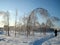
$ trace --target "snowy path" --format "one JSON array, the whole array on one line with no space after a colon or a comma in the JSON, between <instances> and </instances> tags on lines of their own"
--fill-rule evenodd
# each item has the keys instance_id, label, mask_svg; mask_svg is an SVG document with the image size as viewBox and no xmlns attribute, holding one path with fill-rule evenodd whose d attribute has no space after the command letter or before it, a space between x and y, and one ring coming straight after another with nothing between
<instances>
[{"instance_id":1,"label":"snowy path","mask_svg":"<svg viewBox=\"0 0 60 45\"><path fill-rule=\"evenodd\" d=\"M52 33L50 36L48 36L44 37L39 40L37 40L32 44L35 45L43 45L41 44L48 40L55 37L54 36Z\"/></svg>"}]
</instances>

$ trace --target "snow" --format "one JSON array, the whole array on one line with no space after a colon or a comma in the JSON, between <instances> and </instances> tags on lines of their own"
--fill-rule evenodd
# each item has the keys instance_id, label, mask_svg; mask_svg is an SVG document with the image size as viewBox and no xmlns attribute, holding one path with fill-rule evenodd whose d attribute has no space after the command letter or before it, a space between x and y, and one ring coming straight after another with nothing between
<instances>
[{"instance_id":1,"label":"snow","mask_svg":"<svg viewBox=\"0 0 60 45\"><path fill-rule=\"evenodd\" d=\"M55 36L51 34L50 37L48 34L48 37L46 36L42 38L41 39L34 42L33 45L42 45L43 42L54 37Z\"/></svg>"},{"instance_id":2,"label":"snow","mask_svg":"<svg viewBox=\"0 0 60 45\"><path fill-rule=\"evenodd\" d=\"M7 36L5 30L3 34L2 33L0 34L0 45L36 45L36 43L38 43L38 45L60 45L60 32L59 32L57 37L53 37L54 36L54 33L46 33L46 35L43 34L43 33L38 33L38 32L35 32L33 37L33 35L31 35L27 37L26 34L25 34L26 32L21 32L19 33L17 32L17 34L15 38L14 31L10 31L10 36ZM36 42L37 41L37 42ZM40 42L39 41L40 41ZM38 42L39 42L39 43ZM42 42L42 43L41 43ZM35 43L35 44L34 44Z\"/></svg>"},{"instance_id":3,"label":"snow","mask_svg":"<svg viewBox=\"0 0 60 45\"><path fill-rule=\"evenodd\" d=\"M15 38L14 31L10 31L10 36L7 36L5 31L4 34L0 34L0 45L30 45L30 42L34 42L34 40L36 40L40 38L41 37L43 36L39 36L44 34L40 33L42 34L38 33L35 33L34 37L33 35L31 35L27 37L24 32L22 32L19 34L18 32Z\"/></svg>"},{"instance_id":4,"label":"snow","mask_svg":"<svg viewBox=\"0 0 60 45\"><path fill-rule=\"evenodd\" d=\"M60 32L58 32L58 36L48 40L43 43L42 45L60 45Z\"/></svg>"}]
</instances>

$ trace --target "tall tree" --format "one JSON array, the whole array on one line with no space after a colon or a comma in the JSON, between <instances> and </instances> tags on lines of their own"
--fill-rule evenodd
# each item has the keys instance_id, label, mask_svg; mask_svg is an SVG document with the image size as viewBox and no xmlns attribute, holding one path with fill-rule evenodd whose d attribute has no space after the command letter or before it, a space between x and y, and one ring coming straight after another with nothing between
<instances>
[{"instance_id":1,"label":"tall tree","mask_svg":"<svg viewBox=\"0 0 60 45\"><path fill-rule=\"evenodd\" d=\"M17 17L18 13L16 8L16 10L15 21L15 37L16 35L16 31L17 21Z\"/></svg>"},{"instance_id":2,"label":"tall tree","mask_svg":"<svg viewBox=\"0 0 60 45\"><path fill-rule=\"evenodd\" d=\"M6 30L8 34L8 36L10 36L9 31L9 12L7 11L4 16L4 24L5 22L4 26L6 27Z\"/></svg>"}]
</instances>

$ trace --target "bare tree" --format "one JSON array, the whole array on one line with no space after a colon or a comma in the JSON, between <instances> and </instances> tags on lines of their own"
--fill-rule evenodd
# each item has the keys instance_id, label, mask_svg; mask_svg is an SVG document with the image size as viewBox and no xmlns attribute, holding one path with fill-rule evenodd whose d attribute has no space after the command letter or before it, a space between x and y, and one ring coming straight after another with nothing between
<instances>
[{"instance_id":1,"label":"bare tree","mask_svg":"<svg viewBox=\"0 0 60 45\"><path fill-rule=\"evenodd\" d=\"M50 29L52 26L54 26L52 20L51 19L47 19L46 24Z\"/></svg>"},{"instance_id":2,"label":"bare tree","mask_svg":"<svg viewBox=\"0 0 60 45\"><path fill-rule=\"evenodd\" d=\"M16 10L15 21L15 37L16 35L16 30L17 26L16 28L17 24L17 17L18 13L16 8Z\"/></svg>"},{"instance_id":3,"label":"bare tree","mask_svg":"<svg viewBox=\"0 0 60 45\"><path fill-rule=\"evenodd\" d=\"M8 34L8 36L10 36L9 31L9 12L7 11L4 16L4 24L5 22L4 27L6 27L6 30Z\"/></svg>"},{"instance_id":4,"label":"bare tree","mask_svg":"<svg viewBox=\"0 0 60 45\"><path fill-rule=\"evenodd\" d=\"M28 20L27 20L27 34L29 32L30 33L30 30L32 30L32 33L35 28L35 22L36 22L37 18L36 18L36 15L38 13L41 14L41 16L42 16L47 19L50 16L47 10L43 8L36 8L36 9L34 9L29 16ZM32 28L32 27L34 27ZM31 27L30 26L31 26ZM46 27L46 26L45 27ZM30 29L31 28L31 29Z\"/></svg>"},{"instance_id":5,"label":"bare tree","mask_svg":"<svg viewBox=\"0 0 60 45\"><path fill-rule=\"evenodd\" d=\"M36 11L32 11L28 18L27 23L27 36L30 35L31 30L33 35L34 35L34 31L33 31L35 28L35 23L37 19L35 12Z\"/></svg>"}]
</instances>

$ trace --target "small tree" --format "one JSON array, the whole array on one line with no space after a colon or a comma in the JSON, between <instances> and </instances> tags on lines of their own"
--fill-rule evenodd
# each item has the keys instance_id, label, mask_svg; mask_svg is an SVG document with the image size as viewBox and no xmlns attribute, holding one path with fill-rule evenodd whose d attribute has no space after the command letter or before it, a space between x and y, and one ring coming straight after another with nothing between
<instances>
[{"instance_id":1,"label":"small tree","mask_svg":"<svg viewBox=\"0 0 60 45\"><path fill-rule=\"evenodd\" d=\"M44 23L41 24L42 31L44 34L45 36L46 34L46 24Z\"/></svg>"}]
</instances>

